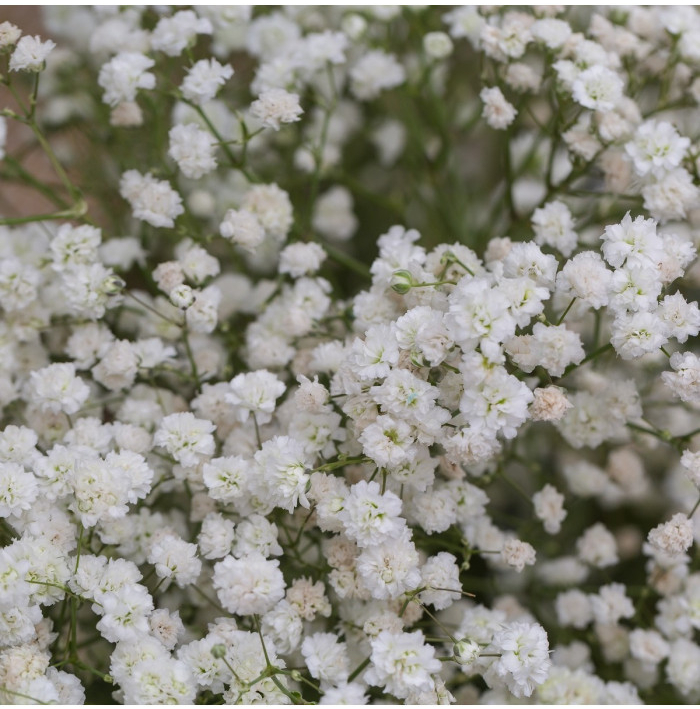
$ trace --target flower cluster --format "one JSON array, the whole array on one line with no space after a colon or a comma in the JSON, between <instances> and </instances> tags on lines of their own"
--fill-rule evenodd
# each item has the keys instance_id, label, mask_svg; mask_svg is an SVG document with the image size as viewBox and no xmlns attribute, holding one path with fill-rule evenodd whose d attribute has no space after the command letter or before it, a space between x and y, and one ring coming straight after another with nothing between
<instances>
[{"instance_id":1,"label":"flower cluster","mask_svg":"<svg viewBox=\"0 0 700 709\"><path fill-rule=\"evenodd\" d=\"M700 12L691 7L334 7L46 7L46 39L0 22L0 78L7 98L0 112L0 176L23 186L33 213L4 211L0 224L0 695L4 703L248 704L695 703L700 699L700 372L697 246L700 240ZM32 151L43 152L51 178L33 174Z\"/></svg>"}]
</instances>

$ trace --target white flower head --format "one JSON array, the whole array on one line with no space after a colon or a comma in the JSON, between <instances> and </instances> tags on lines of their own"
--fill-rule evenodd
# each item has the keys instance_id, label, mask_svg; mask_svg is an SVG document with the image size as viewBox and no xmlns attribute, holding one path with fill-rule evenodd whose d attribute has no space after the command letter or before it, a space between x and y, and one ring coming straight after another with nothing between
<instances>
[{"instance_id":1,"label":"white flower head","mask_svg":"<svg viewBox=\"0 0 700 709\"><path fill-rule=\"evenodd\" d=\"M11 71L24 71L37 72L41 71L48 56L56 45L52 40L42 41L39 36L32 36L26 35L20 38L10 58L9 67Z\"/></svg>"}]
</instances>

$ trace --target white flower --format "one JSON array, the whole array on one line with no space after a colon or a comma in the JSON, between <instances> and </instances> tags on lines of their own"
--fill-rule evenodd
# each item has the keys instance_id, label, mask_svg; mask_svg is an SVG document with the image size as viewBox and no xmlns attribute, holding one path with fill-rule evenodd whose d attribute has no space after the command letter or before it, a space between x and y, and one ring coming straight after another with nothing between
<instances>
[{"instance_id":1,"label":"white flower","mask_svg":"<svg viewBox=\"0 0 700 709\"><path fill-rule=\"evenodd\" d=\"M536 516L543 522L545 530L550 534L555 534L560 531L562 522L566 517L567 513L563 506L564 500L564 496L560 493L551 484L546 484L539 492L533 495L532 499Z\"/></svg>"},{"instance_id":2,"label":"white flower","mask_svg":"<svg viewBox=\"0 0 700 709\"><path fill-rule=\"evenodd\" d=\"M700 358L691 352L674 352L669 361L674 372L663 372L661 376L664 383L684 402L700 402Z\"/></svg>"},{"instance_id":3,"label":"white flower","mask_svg":"<svg viewBox=\"0 0 700 709\"><path fill-rule=\"evenodd\" d=\"M619 224L606 226L604 233L601 237L603 241L602 249L606 261L612 266L618 268L625 263L630 266L634 265L644 267L656 266L663 259L663 240L656 234L656 221L639 216L633 220L628 212Z\"/></svg>"},{"instance_id":4,"label":"white flower","mask_svg":"<svg viewBox=\"0 0 700 709\"><path fill-rule=\"evenodd\" d=\"M284 596L284 579L278 567L279 561L265 559L261 554L250 554L239 559L229 556L214 565L213 586L223 607L231 613L242 615L262 614L272 609Z\"/></svg>"},{"instance_id":5,"label":"white flower","mask_svg":"<svg viewBox=\"0 0 700 709\"><path fill-rule=\"evenodd\" d=\"M76 374L74 365L69 363L55 363L31 373L28 385L28 393L31 400L43 410L54 412L62 411L68 415L76 413L87 400L90 393L88 385Z\"/></svg>"},{"instance_id":6,"label":"white flower","mask_svg":"<svg viewBox=\"0 0 700 709\"><path fill-rule=\"evenodd\" d=\"M272 128L277 131L282 123L290 123L299 121L303 110L300 105L298 94L288 92L283 89L272 88L261 92L259 98L251 104L250 111L251 115L260 121L264 127Z\"/></svg>"},{"instance_id":7,"label":"white flower","mask_svg":"<svg viewBox=\"0 0 700 709\"><path fill-rule=\"evenodd\" d=\"M131 479L118 468L113 468L97 456L84 455L77 460L71 476L71 483L74 495L69 507L78 515L84 527L93 527L99 522L122 518L127 514Z\"/></svg>"},{"instance_id":8,"label":"white flower","mask_svg":"<svg viewBox=\"0 0 700 709\"><path fill-rule=\"evenodd\" d=\"M626 589L624 585L619 583L612 583L600 587L598 594L594 594L589 597L591 605L591 611L596 622L603 625L611 625L616 624L623 618L630 618L634 616L635 612L634 606L631 600L626 596Z\"/></svg>"},{"instance_id":9,"label":"white flower","mask_svg":"<svg viewBox=\"0 0 700 709\"><path fill-rule=\"evenodd\" d=\"M666 674L669 682L678 689L680 693L686 697L695 697L700 679L700 647L694 642L685 638L679 638L671 644L668 663L666 667Z\"/></svg>"},{"instance_id":10,"label":"white flower","mask_svg":"<svg viewBox=\"0 0 700 709\"><path fill-rule=\"evenodd\" d=\"M215 449L215 442L212 433L217 427L208 420L198 419L190 412L171 414L163 418L154 436L154 445L164 447L178 462L187 467L197 465L204 457L211 456Z\"/></svg>"},{"instance_id":11,"label":"white flower","mask_svg":"<svg viewBox=\"0 0 700 709\"><path fill-rule=\"evenodd\" d=\"M418 631L410 633L395 633L388 631L383 631L371 640L371 667L364 675L365 681L372 685L384 687L388 694L404 699L412 692L427 692L433 690L435 685L432 675L440 671L441 663L435 656L435 648L426 644L422 632Z\"/></svg>"},{"instance_id":12,"label":"white flower","mask_svg":"<svg viewBox=\"0 0 700 709\"><path fill-rule=\"evenodd\" d=\"M372 545L385 542L400 535L405 525L404 520L400 516L402 504L400 498L388 491L382 494L379 487L378 483L361 481L351 487L349 493L345 497L339 517L343 524L346 535L361 547L368 547Z\"/></svg>"},{"instance_id":13,"label":"white flower","mask_svg":"<svg viewBox=\"0 0 700 709\"><path fill-rule=\"evenodd\" d=\"M642 195L644 199L644 208L648 210L652 216L662 222L666 222L685 218L689 212L697 207L700 202L700 188L694 184L694 178L686 169L679 167L673 169L666 173L655 182L645 185L642 189Z\"/></svg>"},{"instance_id":14,"label":"white flower","mask_svg":"<svg viewBox=\"0 0 700 709\"><path fill-rule=\"evenodd\" d=\"M693 523L684 513L677 513L668 522L660 524L649 532L648 539L653 548L659 551L672 556L678 556L688 550L693 543Z\"/></svg>"},{"instance_id":15,"label":"white flower","mask_svg":"<svg viewBox=\"0 0 700 709\"><path fill-rule=\"evenodd\" d=\"M309 243L304 243L299 242L289 245L284 248L280 254L279 273L288 273L291 277L296 278L306 275L312 274L317 272L326 257L326 253L322 246L313 242Z\"/></svg>"},{"instance_id":16,"label":"white flower","mask_svg":"<svg viewBox=\"0 0 700 709\"><path fill-rule=\"evenodd\" d=\"M670 655L670 646L658 631L652 630L645 630L638 628L630 632L630 652L633 657L645 663L656 665Z\"/></svg>"},{"instance_id":17,"label":"white flower","mask_svg":"<svg viewBox=\"0 0 700 709\"><path fill-rule=\"evenodd\" d=\"M276 436L272 439L264 442L262 448L254 455L257 471L250 481L252 489L260 498L272 505L282 507L291 513L298 504L308 508L310 503L306 497L306 489L309 478L309 463L303 444L296 440L287 436Z\"/></svg>"},{"instance_id":18,"label":"white flower","mask_svg":"<svg viewBox=\"0 0 700 709\"><path fill-rule=\"evenodd\" d=\"M135 583L125 585L120 589L100 594L99 599L99 611L103 616L97 624L97 629L105 639L111 642L136 642L149 631L148 616L153 609L153 600L144 586Z\"/></svg>"},{"instance_id":19,"label":"white flower","mask_svg":"<svg viewBox=\"0 0 700 709\"><path fill-rule=\"evenodd\" d=\"M155 227L173 227L175 218L184 213L181 196L174 190L167 181L155 179L150 173L143 175L135 170L128 170L122 176L120 183L120 193L130 204L135 218L145 221Z\"/></svg>"},{"instance_id":20,"label":"white flower","mask_svg":"<svg viewBox=\"0 0 700 709\"><path fill-rule=\"evenodd\" d=\"M349 658L346 643L340 642L334 633L315 633L305 638L301 647L301 651L311 676L325 683L336 684L347 681L349 674Z\"/></svg>"},{"instance_id":21,"label":"white flower","mask_svg":"<svg viewBox=\"0 0 700 709\"><path fill-rule=\"evenodd\" d=\"M405 81L406 75L404 68L393 55L388 54L381 50L372 50L363 54L362 58L354 65L350 72L351 88L352 93L358 99L364 101L375 99L384 90L392 89L400 85Z\"/></svg>"},{"instance_id":22,"label":"white flower","mask_svg":"<svg viewBox=\"0 0 700 709\"><path fill-rule=\"evenodd\" d=\"M454 46L452 41L446 33L438 31L433 31L424 35L423 40L423 48L427 56L432 59L439 60L445 59L453 52Z\"/></svg>"},{"instance_id":23,"label":"white flower","mask_svg":"<svg viewBox=\"0 0 700 709\"><path fill-rule=\"evenodd\" d=\"M648 312L619 314L612 325L612 332L611 343L620 357L627 360L636 358L648 353L655 352L668 342L667 329L666 325L657 314Z\"/></svg>"},{"instance_id":24,"label":"white flower","mask_svg":"<svg viewBox=\"0 0 700 709\"><path fill-rule=\"evenodd\" d=\"M521 573L526 565L534 565L536 557L535 549L528 543L516 539L506 540L501 551L501 557L505 563L514 568Z\"/></svg>"},{"instance_id":25,"label":"white flower","mask_svg":"<svg viewBox=\"0 0 700 709\"><path fill-rule=\"evenodd\" d=\"M689 337L696 337L700 331L700 310L696 301L688 303L680 292L665 296L659 305L659 314L661 319L667 326L669 333L669 337L673 337L680 343L685 343Z\"/></svg>"},{"instance_id":26,"label":"white flower","mask_svg":"<svg viewBox=\"0 0 700 709\"><path fill-rule=\"evenodd\" d=\"M265 237L265 230L255 214L245 209L235 210L231 209L226 212L224 219L219 226L219 233L225 238L229 239L242 248L251 253L255 253L256 249L261 245Z\"/></svg>"},{"instance_id":27,"label":"white flower","mask_svg":"<svg viewBox=\"0 0 700 709\"><path fill-rule=\"evenodd\" d=\"M276 183L270 184L259 184L252 187L245 195L241 207L255 215L265 230L266 235L279 243L285 240L293 222L293 208L288 193L280 188Z\"/></svg>"},{"instance_id":28,"label":"white flower","mask_svg":"<svg viewBox=\"0 0 700 709\"><path fill-rule=\"evenodd\" d=\"M26 71L37 72L41 71L48 56L56 45L52 40L47 40L42 42L40 36L32 36L26 35L20 38L10 58L9 67L10 71Z\"/></svg>"},{"instance_id":29,"label":"white flower","mask_svg":"<svg viewBox=\"0 0 700 709\"><path fill-rule=\"evenodd\" d=\"M242 422L246 421L252 412L258 425L266 424L271 420L276 404L276 400L286 391L286 386L278 377L267 370L264 369L237 375L230 383L231 392L226 395L226 401L236 407L238 419Z\"/></svg>"},{"instance_id":30,"label":"white flower","mask_svg":"<svg viewBox=\"0 0 700 709\"><path fill-rule=\"evenodd\" d=\"M207 131L202 130L194 124L176 125L169 132L170 147L168 153L177 163L183 174L190 179L197 179L215 169L217 164L215 156L216 142L212 135Z\"/></svg>"},{"instance_id":31,"label":"white flower","mask_svg":"<svg viewBox=\"0 0 700 709\"><path fill-rule=\"evenodd\" d=\"M585 531L578 540L576 544L579 556L581 560L599 568L604 568L618 563L617 544L614 537L602 523L596 523Z\"/></svg>"},{"instance_id":32,"label":"white flower","mask_svg":"<svg viewBox=\"0 0 700 709\"><path fill-rule=\"evenodd\" d=\"M208 18L200 18L191 10L177 11L172 17L164 17L160 19L151 34L151 46L153 50L162 51L169 56L178 56L189 45L195 40L197 34L211 34L213 30L212 24Z\"/></svg>"},{"instance_id":33,"label":"white flower","mask_svg":"<svg viewBox=\"0 0 700 709\"><path fill-rule=\"evenodd\" d=\"M4 49L17 43L23 32L15 25L7 21L4 22L0 23L0 48Z\"/></svg>"},{"instance_id":34,"label":"white flower","mask_svg":"<svg viewBox=\"0 0 700 709\"><path fill-rule=\"evenodd\" d=\"M532 217L533 229L535 233L535 240L537 244L546 244L558 250L563 255L567 257L576 249L578 237L574 229L574 221L570 211L566 205L559 201L552 201L534 211Z\"/></svg>"},{"instance_id":35,"label":"white flower","mask_svg":"<svg viewBox=\"0 0 700 709\"><path fill-rule=\"evenodd\" d=\"M231 520L224 518L221 514L214 512L210 512L202 522L202 526L199 534L197 538L197 543L205 559L218 559L222 558L230 553L233 545L234 537L234 524Z\"/></svg>"},{"instance_id":36,"label":"white flower","mask_svg":"<svg viewBox=\"0 0 700 709\"><path fill-rule=\"evenodd\" d=\"M16 463L2 462L0 466L0 517L20 516L23 511L29 510L40 492L36 477L31 472L26 472L23 466Z\"/></svg>"},{"instance_id":37,"label":"white flower","mask_svg":"<svg viewBox=\"0 0 700 709\"><path fill-rule=\"evenodd\" d=\"M612 274L606 267L600 255L593 251L583 251L567 261L557 275L556 282L557 290L568 297L576 297L595 309L607 305L609 297L608 292Z\"/></svg>"},{"instance_id":38,"label":"white flower","mask_svg":"<svg viewBox=\"0 0 700 709\"><path fill-rule=\"evenodd\" d=\"M403 464L411 457L415 450L413 446L414 441L410 426L405 422L387 415L377 416L374 422L365 427L358 439L363 446L364 453L374 460L379 467L393 467Z\"/></svg>"},{"instance_id":39,"label":"white flower","mask_svg":"<svg viewBox=\"0 0 700 709\"><path fill-rule=\"evenodd\" d=\"M221 88L234 74L233 68L229 64L223 65L213 58L199 60L190 68L181 85L181 90L185 99L201 106L212 100Z\"/></svg>"},{"instance_id":40,"label":"white flower","mask_svg":"<svg viewBox=\"0 0 700 709\"><path fill-rule=\"evenodd\" d=\"M601 65L595 65L581 72L573 83L573 99L586 108L598 111L611 111L622 96L623 84L622 78L615 72Z\"/></svg>"},{"instance_id":41,"label":"white flower","mask_svg":"<svg viewBox=\"0 0 700 709\"><path fill-rule=\"evenodd\" d=\"M357 571L364 585L369 591L372 597L379 600L397 598L404 592L417 588L421 579L418 567L419 559L414 543L409 539L409 532L405 527L402 535L384 543L371 546L362 550L357 560Z\"/></svg>"},{"instance_id":42,"label":"white flower","mask_svg":"<svg viewBox=\"0 0 700 709\"><path fill-rule=\"evenodd\" d=\"M215 458L203 464L203 480L208 489L210 495L213 499L228 503L243 496L252 466L250 462L239 456L228 456L230 457Z\"/></svg>"},{"instance_id":43,"label":"white flower","mask_svg":"<svg viewBox=\"0 0 700 709\"><path fill-rule=\"evenodd\" d=\"M536 686L544 682L547 677L551 663L549 659L549 645L546 632L540 625L517 622L507 624L495 633L489 651L500 653L500 657L492 664L483 676L489 686L494 686L494 682L502 681L516 697L531 696Z\"/></svg>"},{"instance_id":44,"label":"white flower","mask_svg":"<svg viewBox=\"0 0 700 709\"><path fill-rule=\"evenodd\" d=\"M98 83L105 91L103 98L104 103L114 107L121 104L134 102L139 89L153 89L156 84L155 75L147 71L155 65L154 61L143 54L135 52L122 52L101 67L98 79Z\"/></svg>"},{"instance_id":45,"label":"white flower","mask_svg":"<svg viewBox=\"0 0 700 709\"><path fill-rule=\"evenodd\" d=\"M499 433L509 439L516 437L518 427L528 418L528 406L534 397L528 386L509 373L502 367L495 367L486 377L472 387L466 387L458 405L472 426L482 430L492 438Z\"/></svg>"},{"instance_id":46,"label":"white flower","mask_svg":"<svg viewBox=\"0 0 700 709\"><path fill-rule=\"evenodd\" d=\"M456 557L448 552L440 552L427 560L421 569L422 585L427 588L420 593L419 597L422 603L432 605L437 610L442 610L448 607L461 598L461 583L459 579L459 570Z\"/></svg>"},{"instance_id":47,"label":"white flower","mask_svg":"<svg viewBox=\"0 0 700 709\"><path fill-rule=\"evenodd\" d=\"M557 49L563 46L572 33L571 27L567 21L548 17L534 22L530 30L534 38L542 42L550 49Z\"/></svg>"},{"instance_id":48,"label":"white flower","mask_svg":"<svg viewBox=\"0 0 700 709\"><path fill-rule=\"evenodd\" d=\"M661 175L665 172L679 166L690 144L690 139L679 135L673 125L666 121L649 120L645 122L638 128L632 141L625 145L625 150L632 159L636 173L641 176L651 173L655 175Z\"/></svg>"},{"instance_id":49,"label":"white flower","mask_svg":"<svg viewBox=\"0 0 700 709\"><path fill-rule=\"evenodd\" d=\"M480 97L484 105L482 116L487 122L490 127L499 130L504 130L513 122L517 114L517 110L505 98L500 88L495 87L481 89Z\"/></svg>"},{"instance_id":50,"label":"white flower","mask_svg":"<svg viewBox=\"0 0 700 709\"><path fill-rule=\"evenodd\" d=\"M165 533L158 536L150 548L147 561L155 566L156 575L160 578L171 578L182 588L195 583L200 575L202 564L197 557L197 545L186 542L174 533Z\"/></svg>"}]
</instances>

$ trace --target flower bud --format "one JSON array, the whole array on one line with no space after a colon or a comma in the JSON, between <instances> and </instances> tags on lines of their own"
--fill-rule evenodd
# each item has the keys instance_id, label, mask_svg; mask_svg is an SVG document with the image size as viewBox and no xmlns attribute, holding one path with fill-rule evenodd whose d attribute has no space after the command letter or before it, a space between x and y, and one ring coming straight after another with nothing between
<instances>
[{"instance_id":1,"label":"flower bud","mask_svg":"<svg viewBox=\"0 0 700 709\"><path fill-rule=\"evenodd\" d=\"M212 656L216 659L223 659L226 654L226 648L224 644L217 644L212 646L211 651Z\"/></svg>"},{"instance_id":2,"label":"flower bud","mask_svg":"<svg viewBox=\"0 0 700 709\"><path fill-rule=\"evenodd\" d=\"M481 652L481 648L475 641L464 638L453 645L453 653L456 661L463 666L468 666L474 663L478 658Z\"/></svg>"},{"instance_id":3,"label":"flower bud","mask_svg":"<svg viewBox=\"0 0 700 709\"><path fill-rule=\"evenodd\" d=\"M413 286L415 282L411 273L408 270L400 269L393 272L391 282L391 287L397 294L406 294Z\"/></svg>"},{"instance_id":4,"label":"flower bud","mask_svg":"<svg viewBox=\"0 0 700 709\"><path fill-rule=\"evenodd\" d=\"M184 310L191 306L195 299L195 295L193 289L189 286L185 284L181 284L172 289L169 295L170 300L173 305Z\"/></svg>"},{"instance_id":5,"label":"flower bud","mask_svg":"<svg viewBox=\"0 0 700 709\"><path fill-rule=\"evenodd\" d=\"M446 33L439 31L427 33L423 38L423 47L425 52L431 59L440 60L446 58L452 53L454 46L452 41Z\"/></svg>"}]
</instances>

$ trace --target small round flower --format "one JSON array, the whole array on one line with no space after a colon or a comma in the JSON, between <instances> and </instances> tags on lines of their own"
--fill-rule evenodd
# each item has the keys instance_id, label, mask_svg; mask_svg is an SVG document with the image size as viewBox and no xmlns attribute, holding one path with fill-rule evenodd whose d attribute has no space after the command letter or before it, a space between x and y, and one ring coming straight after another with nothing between
<instances>
[{"instance_id":1,"label":"small round flower","mask_svg":"<svg viewBox=\"0 0 700 709\"><path fill-rule=\"evenodd\" d=\"M504 130L514 121L517 114L517 110L505 98L500 88L495 87L481 89L480 97L484 105L482 115L486 120L489 126L498 130Z\"/></svg>"},{"instance_id":2,"label":"small round flower","mask_svg":"<svg viewBox=\"0 0 700 709\"><path fill-rule=\"evenodd\" d=\"M32 36L26 35L17 42L15 49L10 58L9 67L11 71L24 71L37 72L41 71L48 56L56 45L52 40L47 40L42 42L40 36Z\"/></svg>"},{"instance_id":3,"label":"small round flower","mask_svg":"<svg viewBox=\"0 0 700 709\"><path fill-rule=\"evenodd\" d=\"M282 123L286 124L299 121L303 110L300 105L298 94L288 92L283 89L276 89L272 88L262 92L257 100L251 104L250 112L252 116L260 121L264 127L272 128L277 131Z\"/></svg>"},{"instance_id":4,"label":"small round flower","mask_svg":"<svg viewBox=\"0 0 700 709\"><path fill-rule=\"evenodd\" d=\"M439 60L444 59L450 55L453 51L454 47L453 43L448 34L440 31L426 33L423 38L423 48L427 56L432 59Z\"/></svg>"},{"instance_id":5,"label":"small round flower","mask_svg":"<svg viewBox=\"0 0 700 709\"><path fill-rule=\"evenodd\" d=\"M649 532L648 538L649 542L654 549L663 553L673 556L679 556L689 549L693 542L693 523L684 513L677 513L668 522L660 524Z\"/></svg>"},{"instance_id":6,"label":"small round flower","mask_svg":"<svg viewBox=\"0 0 700 709\"><path fill-rule=\"evenodd\" d=\"M603 66L595 65L581 72L573 84L573 99L586 108L598 111L611 111L622 96L623 82L620 76L615 72Z\"/></svg>"},{"instance_id":7,"label":"small round flower","mask_svg":"<svg viewBox=\"0 0 700 709\"><path fill-rule=\"evenodd\" d=\"M266 559L260 554L251 554L238 559L228 556L214 566L213 586L223 607L229 612L241 615L263 614L272 609L284 596L284 580L277 560Z\"/></svg>"},{"instance_id":8,"label":"small round flower","mask_svg":"<svg viewBox=\"0 0 700 709\"><path fill-rule=\"evenodd\" d=\"M69 415L77 412L86 401L90 393L89 387L76 373L74 364L68 363L55 363L31 373L28 385L29 398L44 411L58 412L62 411Z\"/></svg>"},{"instance_id":9,"label":"small round flower","mask_svg":"<svg viewBox=\"0 0 700 709\"><path fill-rule=\"evenodd\" d=\"M198 419L190 412L184 412L171 414L163 418L154 436L154 445L164 447L178 462L187 467L194 466L205 457L213 455L215 448L215 443L212 433L217 427L208 420Z\"/></svg>"}]
</instances>

